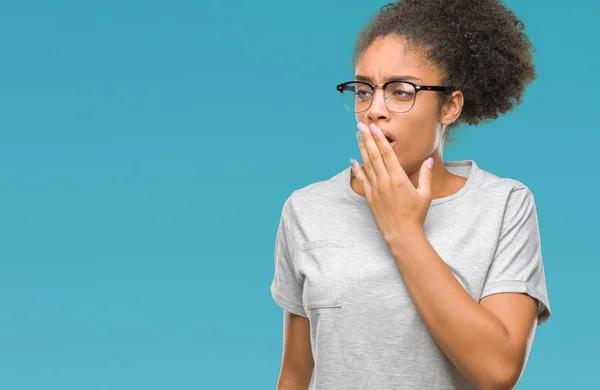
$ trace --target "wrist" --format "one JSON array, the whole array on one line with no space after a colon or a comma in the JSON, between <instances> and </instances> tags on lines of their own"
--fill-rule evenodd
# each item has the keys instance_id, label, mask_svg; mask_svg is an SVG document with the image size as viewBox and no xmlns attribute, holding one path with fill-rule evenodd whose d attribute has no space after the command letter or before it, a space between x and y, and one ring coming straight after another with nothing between
<instances>
[{"instance_id":1,"label":"wrist","mask_svg":"<svg viewBox=\"0 0 600 390\"><path fill-rule=\"evenodd\" d=\"M384 239L392 251L393 252L396 250L401 250L416 243L421 238L425 237L424 231L422 226L407 226L400 230L396 231Z\"/></svg>"}]
</instances>

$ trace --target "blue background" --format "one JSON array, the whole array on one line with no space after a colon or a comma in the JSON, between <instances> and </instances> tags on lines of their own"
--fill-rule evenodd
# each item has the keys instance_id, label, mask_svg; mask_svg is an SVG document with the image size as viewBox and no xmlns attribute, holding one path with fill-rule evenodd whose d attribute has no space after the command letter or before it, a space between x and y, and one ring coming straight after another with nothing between
<instances>
[{"instance_id":1,"label":"blue background","mask_svg":"<svg viewBox=\"0 0 600 390\"><path fill-rule=\"evenodd\" d=\"M345 111L334 85L352 78L351 55L357 32L384 1L205 1L3 2L0 10L0 389L274 389L281 357L282 311L271 299L269 287L273 274L273 242L283 201L294 189L329 177L348 166L348 158L358 158L354 117ZM474 159L483 169L524 182L536 196L553 319L539 328L532 355L518 389L590 388L600 366L598 319L598 179L595 156L600 141L597 102L600 30L596 19L600 6L594 1L511 1L507 4L524 20L535 47L538 78L527 92L522 106L491 124L459 130L458 143L445 151L444 160Z\"/></svg>"}]
</instances>

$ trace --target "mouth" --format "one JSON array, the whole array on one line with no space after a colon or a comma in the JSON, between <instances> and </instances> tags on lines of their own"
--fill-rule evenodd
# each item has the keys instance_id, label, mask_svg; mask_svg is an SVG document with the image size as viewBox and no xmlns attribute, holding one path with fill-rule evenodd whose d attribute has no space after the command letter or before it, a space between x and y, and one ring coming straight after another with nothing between
<instances>
[{"instance_id":1,"label":"mouth","mask_svg":"<svg viewBox=\"0 0 600 390\"><path fill-rule=\"evenodd\" d=\"M387 140L390 144L391 145L393 145L395 141L395 139L386 131L384 131L384 134Z\"/></svg>"}]
</instances>

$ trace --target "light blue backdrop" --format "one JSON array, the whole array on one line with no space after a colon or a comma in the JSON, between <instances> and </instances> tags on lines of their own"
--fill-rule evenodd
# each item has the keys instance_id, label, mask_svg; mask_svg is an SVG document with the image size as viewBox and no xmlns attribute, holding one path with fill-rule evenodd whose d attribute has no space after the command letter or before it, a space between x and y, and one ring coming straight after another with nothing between
<instances>
[{"instance_id":1,"label":"light blue backdrop","mask_svg":"<svg viewBox=\"0 0 600 390\"><path fill-rule=\"evenodd\" d=\"M281 313L268 292L273 270L273 242L282 202L294 189L331 176L347 166L349 157L357 157L354 117L345 111L334 85L352 77L350 59L356 33L383 1L118 1L90 2L62 1L3 2L0 12L0 388L13 390L180 389L274 389L281 356ZM525 182L536 196L553 318L539 329L529 365L518 389L590 389L600 364L598 320L599 227L597 149L600 142L598 111L599 28L596 18L600 8L596 1L512 1L508 3L524 21L535 47L539 77L526 94L523 106L493 124L461 130L458 144L445 152L445 160L472 158L485 170Z\"/></svg>"}]
</instances>

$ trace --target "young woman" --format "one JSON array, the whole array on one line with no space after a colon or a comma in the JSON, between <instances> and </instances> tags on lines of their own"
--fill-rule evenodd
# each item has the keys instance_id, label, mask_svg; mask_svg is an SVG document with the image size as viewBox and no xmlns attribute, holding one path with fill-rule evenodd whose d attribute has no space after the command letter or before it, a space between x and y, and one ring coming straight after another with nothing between
<instances>
[{"instance_id":1,"label":"young woman","mask_svg":"<svg viewBox=\"0 0 600 390\"><path fill-rule=\"evenodd\" d=\"M443 147L450 142L450 131L461 123L474 124L497 117L520 103L525 88L536 76L532 60L532 46L523 31L525 25L497 0L406 0L384 6L359 35L354 59L355 79L337 86L349 111L353 112L358 123L357 139L363 165L353 160L351 166L332 177L294 191L284 203L275 244L275 270L271 290L273 298L284 310L284 348L277 389L511 389L523 373L537 326L550 317L536 208L532 193L524 183L508 178L501 178L477 166L473 160L442 161Z\"/></svg>"}]
</instances>

